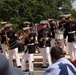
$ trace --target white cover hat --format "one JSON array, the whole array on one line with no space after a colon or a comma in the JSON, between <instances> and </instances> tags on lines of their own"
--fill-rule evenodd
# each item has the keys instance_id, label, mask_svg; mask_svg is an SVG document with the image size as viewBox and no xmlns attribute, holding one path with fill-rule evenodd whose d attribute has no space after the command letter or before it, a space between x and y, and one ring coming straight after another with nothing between
<instances>
[{"instance_id":1,"label":"white cover hat","mask_svg":"<svg viewBox=\"0 0 76 75\"><path fill-rule=\"evenodd\" d=\"M30 22L29 21L25 21L24 24L30 24Z\"/></svg>"},{"instance_id":2,"label":"white cover hat","mask_svg":"<svg viewBox=\"0 0 76 75\"><path fill-rule=\"evenodd\" d=\"M40 20L40 24L48 24L48 21L46 20L42 20L41 22Z\"/></svg>"},{"instance_id":3,"label":"white cover hat","mask_svg":"<svg viewBox=\"0 0 76 75\"><path fill-rule=\"evenodd\" d=\"M2 20L1 25L6 24L8 23L3 21Z\"/></svg>"},{"instance_id":4,"label":"white cover hat","mask_svg":"<svg viewBox=\"0 0 76 75\"><path fill-rule=\"evenodd\" d=\"M11 24L6 24L6 27L11 27L13 25Z\"/></svg>"},{"instance_id":5,"label":"white cover hat","mask_svg":"<svg viewBox=\"0 0 76 75\"><path fill-rule=\"evenodd\" d=\"M23 31L25 31L32 28L33 27L25 27L24 26Z\"/></svg>"}]
</instances>

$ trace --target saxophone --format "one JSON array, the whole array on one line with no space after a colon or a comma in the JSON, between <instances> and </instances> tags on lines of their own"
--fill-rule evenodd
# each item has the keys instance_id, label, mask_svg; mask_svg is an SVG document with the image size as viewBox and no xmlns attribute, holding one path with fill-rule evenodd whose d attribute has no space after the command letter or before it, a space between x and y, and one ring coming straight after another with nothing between
<instances>
[{"instance_id":1,"label":"saxophone","mask_svg":"<svg viewBox=\"0 0 76 75\"><path fill-rule=\"evenodd\" d=\"M5 35L6 41L5 42L7 50L11 49L10 48L9 41L8 40L7 31L5 31Z\"/></svg>"}]
</instances>

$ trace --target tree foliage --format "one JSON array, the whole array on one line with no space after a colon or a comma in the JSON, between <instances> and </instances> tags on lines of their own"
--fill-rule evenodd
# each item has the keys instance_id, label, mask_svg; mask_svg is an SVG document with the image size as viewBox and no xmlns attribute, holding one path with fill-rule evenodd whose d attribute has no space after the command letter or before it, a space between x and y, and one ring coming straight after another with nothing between
<instances>
[{"instance_id":1,"label":"tree foliage","mask_svg":"<svg viewBox=\"0 0 76 75\"><path fill-rule=\"evenodd\" d=\"M31 22L32 23L36 23L40 22L40 20L51 18L58 19L60 14L64 14L69 13L73 14L73 16L74 16L76 12L72 7L72 3L76 0L0 0L0 18L1 22L2 20L15 24L17 27L16 31L17 29L20 30L23 26L23 22L27 20Z\"/></svg>"}]
</instances>

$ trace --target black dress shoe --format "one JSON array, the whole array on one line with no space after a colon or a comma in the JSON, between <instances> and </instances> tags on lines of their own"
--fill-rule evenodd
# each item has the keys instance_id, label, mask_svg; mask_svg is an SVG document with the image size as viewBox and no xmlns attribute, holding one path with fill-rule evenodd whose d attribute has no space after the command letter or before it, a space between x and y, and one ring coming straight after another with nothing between
<instances>
[{"instance_id":1,"label":"black dress shoe","mask_svg":"<svg viewBox=\"0 0 76 75\"><path fill-rule=\"evenodd\" d=\"M28 60L25 62L28 63Z\"/></svg>"},{"instance_id":2,"label":"black dress shoe","mask_svg":"<svg viewBox=\"0 0 76 75\"><path fill-rule=\"evenodd\" d=\"M41 66L41 68L47 68L49 66Z\"/></svg>"},{"instance_id":3,"label":"black dress shoe","mask_svg":"<svg viewBox=\"0 0 76 75\"><path fill-rule=\"evenodd\" d=\"M25 69L27 70L22 70L22 72L29 72L29 69Z\"/></svg>"},{"instance_id":4,"label":"black dress shoe","mask_svg":"<svg viewBox=\"0 0 76 75\"><path fill-rule=\"evenodd\" d=\"M21 66L17 66L17 68L21 68Z\"/></svg>"},{"instance_id":5,"label":"black dress shoe","mask_svg":"<svg viewBox=\"0 0 76 75\"><path fill-rule=\"evenodd\" d=\"M29 69L24 70L27 72L29 72Z\"/></svg>"},{"instance_id":6,"label":"black dress shoe","mask_svg":"<svg viewBox=\"0 0 76 75\"><path fill-rule=\"evenodd\" d=\"M22 72L29 72L29 69L25 69L27 70L22 70Z\"/></svg>"},{"instance_id":7,"label":"black dress shoe","mask_svg":"<svg viewBox=\"0 0 76 75\"><path fill-rule=\"evenodd\" d=\"M31 75L30 74L32 73L28 70L30 69L25 69L27 70L22 70L23 74Z\"/></svg>"},{"instance_id":8,"label":"black dress shoe","mask_svg":"<svg viewBox=\"0 0 76 75\"><path fill-rule=\"evenodd\" d=\"M22 72L27 72L24 70L22 70Z\"/></svg>"}]
</instances>

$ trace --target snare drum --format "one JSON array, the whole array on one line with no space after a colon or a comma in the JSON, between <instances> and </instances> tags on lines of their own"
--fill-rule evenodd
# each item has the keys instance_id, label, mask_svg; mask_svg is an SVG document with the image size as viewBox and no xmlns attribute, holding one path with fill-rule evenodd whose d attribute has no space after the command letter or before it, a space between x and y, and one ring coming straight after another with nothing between
<instances>
[{"instance_id":1,"label":"snare drum","mask_svg":"<svg viewBox=\"0 0 76 75\"><path fill-rule=\"evenodd\" d=\"M58 28L55 32L55 39L58 40L64 39L63 32L64 31L60 31Z\"/></svg>"}]
</instances>

